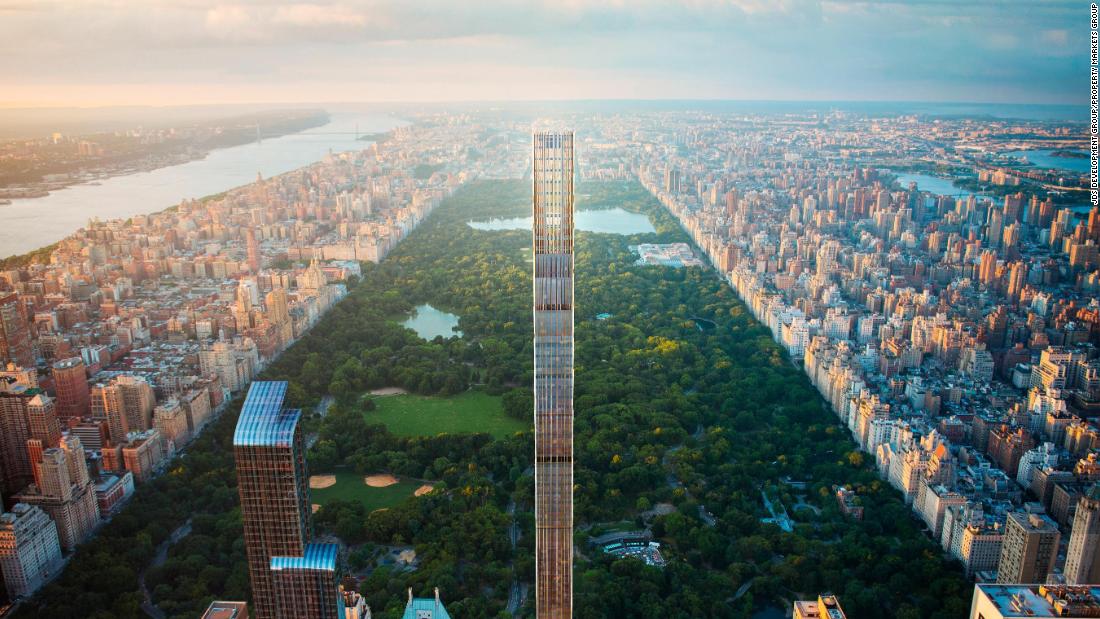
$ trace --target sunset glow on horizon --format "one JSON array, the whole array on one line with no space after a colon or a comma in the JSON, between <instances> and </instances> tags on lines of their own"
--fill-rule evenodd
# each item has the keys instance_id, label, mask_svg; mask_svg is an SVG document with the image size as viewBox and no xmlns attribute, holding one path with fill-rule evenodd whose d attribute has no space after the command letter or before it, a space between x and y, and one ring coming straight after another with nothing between
<instances>
[{"instance_id":1,"label":"sunset glow on horizon","mask_svg":"<svg viewBox=\"0 0 1100 619\"><path fill-rule=\"evenodd\" d=\"M1020 5L1009 2L949 3L920 0L824 1L700 0L624 2L620 0L448 3L425 0L344 0L290 3L267 1L170 0L138 3L125 0L6 0L0 4L0 75L4 85L0 106L158 105L320 101L406 101L596 99L900 100L1079 104L1088 98L1081 76L1087 60L1088 32L1079 25L1082 4L1060 1Z\"/></svg>"}]
</instances>

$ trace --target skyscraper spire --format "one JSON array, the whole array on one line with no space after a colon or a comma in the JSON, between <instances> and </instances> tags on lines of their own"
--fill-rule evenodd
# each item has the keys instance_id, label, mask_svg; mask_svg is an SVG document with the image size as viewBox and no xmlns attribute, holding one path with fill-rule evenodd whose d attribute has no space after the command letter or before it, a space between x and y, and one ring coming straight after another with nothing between
<instances>
[{"instance_id":1,"label":"skyscraper spire","mask_svg":"<svg viewBox=\"0 0 1100 619\"><path fill-rule=\"evenodd\" d=\"M533 254L535 441L536 589L537 618L542 619L568 619L572 611L573 501L573 265L573 132L540 132L533 135Z\"/></svg>"}]
</instances>

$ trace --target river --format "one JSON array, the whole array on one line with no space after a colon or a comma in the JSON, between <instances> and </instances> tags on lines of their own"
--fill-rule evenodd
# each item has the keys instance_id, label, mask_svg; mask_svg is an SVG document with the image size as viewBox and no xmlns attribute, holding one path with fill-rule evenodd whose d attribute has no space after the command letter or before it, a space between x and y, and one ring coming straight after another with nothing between
<instances>
[{"instance_id":1,"label":"river","mask_svg":"<svg viewBox=\"0 0 1100 619\"><path fill-rule=\"evenodd\" d=\"M1058 169L1081 174L1088 173L1091 164L1089 156L1069 157L1054 156L1055 150L1049 149L1010 151L1003 154L1015 157L1026 157L1030 163L1032 167L1040 169ZM1072 149L1063 149L1068 152L1086 155L1086 153Z\"/></svg>"},{"instance_id":2,"label":"river","mask_svg":"<svg viewBox=\"0 0 1100 619\"><path fill-rule=\"evenodd\" d=\"M332 114L328 124L300 132L249 144L213 150L203 159L149 171L104 179L98 184L80 184L56 191L45 197L13 200L11 205L0 206L0 211L4 224L0 229L0 257L28 252L63 239L85 225L92 218L107 219L122 218L159 211L188 199L215 194L254 181L258 173L266 178L287 172L320 160L329 152L340 152L364 148L371 142L355 140L355 130L362 134L387 131L406 122L383 114Z\"/></svg>"}]
</instances>

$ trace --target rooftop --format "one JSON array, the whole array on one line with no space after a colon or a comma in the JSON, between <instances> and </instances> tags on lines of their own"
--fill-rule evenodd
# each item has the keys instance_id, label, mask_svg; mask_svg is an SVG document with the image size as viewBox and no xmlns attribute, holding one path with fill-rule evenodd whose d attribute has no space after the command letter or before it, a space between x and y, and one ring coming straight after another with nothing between
<instances>
[{"instance_id":1,"label":"rooftop","mask_svg":"<svg viewBox=\"0 0 1100 619\"><path fill-rule=\"evenodd\" d=\"M291 445L295 428L300 417L300 411L296 409L283 409L282 405L287 388L287 381L253 381L250 387L239 418L234 435L234 446L254 446L287 447Z\"/></svg>"},{"instance_id":2,"label":"rooftop","mask_svg":"<svg viewBox=\"0 0 1100 619\"><path fill-rule=\"evenodd\" d=\"M202 616L201 619L247 619L248 615L246 603L237 601L213 601Z\"/></svg>"},{"instance_id":3,"label":"rooftop","mask_svg":"<svg viewBox=\"0 0 1100 619\"><path fill-rule=\"evenodd\" d=\"M53 365L54 369L67 369L76 367L83 364L83 360L79 357L73 357L58 361Z\"/></svg>"},{"instance_id":4,"label":"rooftop","mask_svg":"<svg viewBox=\"0 0 1100 619\"><path fill-rule=\"evenodd\" d=\"M806 600L794 601L793 606L794 612L794 616L809 619L846 619L846 615L840 605L835 596L828 594L822 594L815 600Z\"/></svg>"},{"instance_id":5,"label":"rooftop","mask_svg":"<svg viewBox=\"0 0 1100 619\"><path fill-rule=\"evenodd\" d=\"M102 474L96 482L96 490L100 492L105 492L116 485L122 482L122 476L111 474Z\"/></svg>"},{"instance_id":6,"label":"rooftop","mask_svg":"<svg viewBox=\"0 0 1100 619\"><path fill-rule=\"evenodd\" d=\"M816 601L804 600L793 601L793 605L796 617L809 618L816 618L820 617L818 610Z\"/></svg>"},{"instance_id":7,"label":"rooftop","mask_svg":"<svg viewBox=\"0 0 1100 619\"><path fill-rule=\"evenodd\" d=\"M409 590L409 600L401 619L451 619L439 596L438 588L436 589L434 598L416 598L412 597L411 588Z\"/></svg>"},{"instance_id":8,"label":"rooftop","mask_svg":"<svg viewBox=\"0 0 1100 619\"><path fill-rule=\"evenodd\" d=\"M1006 618L1096 616L1100 613L1100 585L1069 586L1010 584L1005 585L989 584L976 584L975 595L984 595Z\"/></svg>"}]
</instances>

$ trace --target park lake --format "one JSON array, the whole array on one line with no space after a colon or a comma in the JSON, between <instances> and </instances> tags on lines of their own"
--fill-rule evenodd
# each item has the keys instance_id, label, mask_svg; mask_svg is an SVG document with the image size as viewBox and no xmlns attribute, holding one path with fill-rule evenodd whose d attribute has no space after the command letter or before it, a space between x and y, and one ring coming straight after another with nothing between
<instances>
[{"instance_id":1,"label":"park lake","mask_svg":"<svg viewBox=\"0 0 1100 619\"><path fill-rule=\"evenodd\" d=\"M428 304L423 304L414 308L412 315L400 324L413 330L422 338L426 340L431 340L438 336L445 338L456 336L461 337L462 333L457 329L459 316L439 310Z\"/></svg>"}]
</instances>

